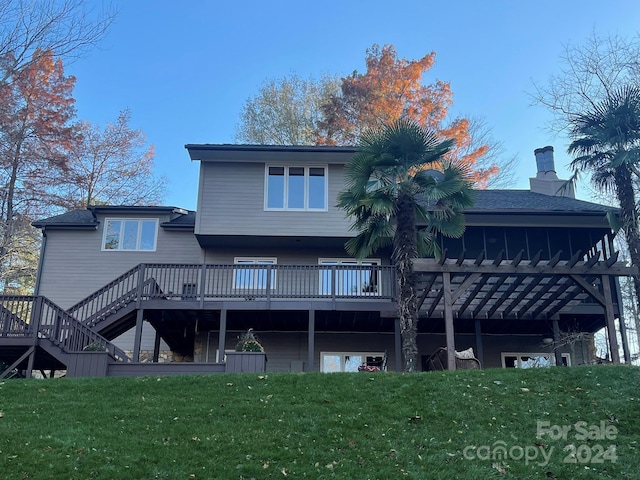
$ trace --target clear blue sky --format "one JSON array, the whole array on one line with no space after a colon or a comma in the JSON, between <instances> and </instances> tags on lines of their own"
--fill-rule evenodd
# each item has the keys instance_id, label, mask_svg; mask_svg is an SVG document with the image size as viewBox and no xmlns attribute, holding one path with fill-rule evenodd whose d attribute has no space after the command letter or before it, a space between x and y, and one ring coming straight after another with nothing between
<instances>
[{"instance_id":1,"label":"clear blue sky","mask_svg":"<svg viewBox=\"0 0 640 480\"><path fill-rule=\"evenodd\" d=\"M528 188L528 178L535 175L534 148L554 145L558 173L566 179L567 139L554 137L545 129L550 116L541 106L531 106L532 81L543 82L558 68L564 44L582 44L592 32L633 36L640 30L640 2L636 0L535 0L433 1L327 0L317 1L291 0L247 1L181 0L113 0L120 13L101 45L67 67L67 73L77 76L75 94L79 118L103 125L126 107L132 111L132 127L142 129L156 149L156 171L170 179L164 204L196 209L198 162L191 162L183 145L190 143L232 143L242 107L248 98L255 95L264 79L284 77L294 72L303 77L318 76L327 73L345 76L356 70L365 72L365 52L372 44L393 44L400 58L417 59L434 50L438 61L424 81L449 80L455 96L451 114L484 117L496 139L503 142L508 156L518 155L519 161L517 188ZM99 9L103 0L94 0Z\"/></svg>"}]
</instances>

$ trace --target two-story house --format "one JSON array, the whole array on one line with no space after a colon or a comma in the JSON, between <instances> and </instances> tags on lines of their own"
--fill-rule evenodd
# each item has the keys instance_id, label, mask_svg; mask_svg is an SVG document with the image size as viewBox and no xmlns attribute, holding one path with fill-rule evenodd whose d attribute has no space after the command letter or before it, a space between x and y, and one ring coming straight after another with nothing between
<instances>
[{"instance_id":1,"label":"two-story house","mask_svg":"<svg viewBox=\"0 0 640 480\"><path fill-rule=\"evenodd\" d=\"M217 145L186 145L191 160L201 162L196 212L173 207L94 206L34 222L42 230L43 238L35 297L3 297L0 309L0 360L13 369L66 369L69 375L127 375L223 371L240 333L252 327L265 347L268 371L347 371L384 359L389 370L402 368L394 267L386 250L366 259L348 258L343 245L353 234L349 219L335 206L338 193L344 188L344 167L356 150L350 147ZM461 239L442 239L443 259L416 259L420 295L419 350L424 363L443 346L450 352L449 368L455 366L453 351L472 348L483 367L523 367L539 364L584 364L594 361L593 332L606 328L611 359L619 361L616 321L620 311L617 277L636 271L618 262L606 216L611 208L578 200L554 174L552 147L536 150L538 173L529 190L479 190L475 206L466 212L467 231ZM625 356L629 356L623 328L622 339ZM170 362L161 363L163 352L168 350Z\"/></svg>"}]
</instances>

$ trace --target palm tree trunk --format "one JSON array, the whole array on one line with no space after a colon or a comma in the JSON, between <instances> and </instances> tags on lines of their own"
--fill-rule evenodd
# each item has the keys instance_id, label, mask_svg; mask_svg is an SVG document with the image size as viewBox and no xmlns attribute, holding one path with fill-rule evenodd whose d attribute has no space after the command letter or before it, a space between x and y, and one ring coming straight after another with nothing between
<instances>
[{"instance_id":1,"label":"palm tree trunk","mask_svg":"<svg viewBox=\"0 0 640 480\"><path fill-rule=\"evenodd\" d=\"M415 290L416 282L415 275L413 271L413 261L417 256L415 213L414 207L410 197L401 193L398 199L397 228L393 244L394 246L393 257L397 272L398 294L398 304L403 356L405 372L413 372L417 370L418 349L417 344L418 304Z\"/></svg>"},{"instance_id":2,"label":"palm tree trunk","mask_svg":"<svg viewBox=\"0 0 640 480\"><path fill-rule=\"evenodd\" d=\"M629 251L632 266L640 267L640 235L635 202L635 193L633 187L632 172L625 166L618 168L615 173L616 190L621 209L623 230ZM640 277L636 274L633 279L636 302L640 311Z\"/></svg>"}]
</instances>

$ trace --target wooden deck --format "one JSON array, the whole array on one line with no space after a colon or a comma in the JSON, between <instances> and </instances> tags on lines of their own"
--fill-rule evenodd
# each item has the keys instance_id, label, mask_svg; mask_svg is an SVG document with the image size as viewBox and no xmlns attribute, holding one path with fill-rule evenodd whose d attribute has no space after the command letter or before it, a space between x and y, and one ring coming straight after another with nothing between
<instances>
[{"instance_id":1,"label":"wooden deck","mask_svg":"<svg viewBox=\"0 0 640 480\"><path fill-rule=\"evenodd\" d=\"M393 318L397 315L395 301L396 283L394 266L373 265L282 265L139 264L65 311L45 297L0 297L0 360L12 368L66 368L69 375L87 376L196 373L217 373L225 371L225 364L167 364L130 362L124 352L109 341L132 327L141 328L144 311L148 320L173 349L193 347L193 335L184 333L217 311L216 323L222 338L228 312L309 311L308 323L314 318L313 312L374 313L380 318ZM560 261L560 253L545 262L537 256L525 262L520 254L506 262L501 255L494 259L448 259L445 254L441 260L423 259L414 261L421 315L434 325L441 319L449 344L453 338L455 318L461 325L472 325L477 336L481 335L479 321L515 325L506 320L549 320L557 323L559 314L569 308L575 313L581 308L588 310L584 326L587 330L605 325L609 331L614 359L617 354L614 326L615 305L611 283L615 275L636 275L638 270L617 262L617 254L599 262L599 251L583 256L578 251L568 260Z\"/></svg>"}]
</instances>

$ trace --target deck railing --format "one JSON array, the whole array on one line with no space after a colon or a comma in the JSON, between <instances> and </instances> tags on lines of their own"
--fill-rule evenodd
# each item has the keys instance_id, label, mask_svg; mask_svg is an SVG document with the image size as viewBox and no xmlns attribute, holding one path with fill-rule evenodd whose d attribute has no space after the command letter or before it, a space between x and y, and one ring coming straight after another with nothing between
<instances>
[{"instance_id":1,"label":"deck railing","mask_svg":"<svg viewBox=\"0 0 640 480\"><path fill-rule=\"evenodd\" d=\"M221 299L255 300L300 299L352 300L357 299L367 300L372 299L391 300L395 298L395 269L391 266L367 265L295 265L249 264L139 264L67 310L71 315L87 325L92 326L131 303L154 299L193 301L209 301Z\"/></svg>"},{"instance_id":2,"label":"deck railing","mask_svg":"<svg viewBox=\"0 0 640 480\"><path fill-rule=\"evenodd\" d=\"M106 351L114 358L121 361L129 361L125 353L106 339L81 323L67 312L45 297L39 296L2 296L0 300L0 337L35 337L46 338L66 352L73 353L88 351Z\"/></svg>"}]
</instances>

